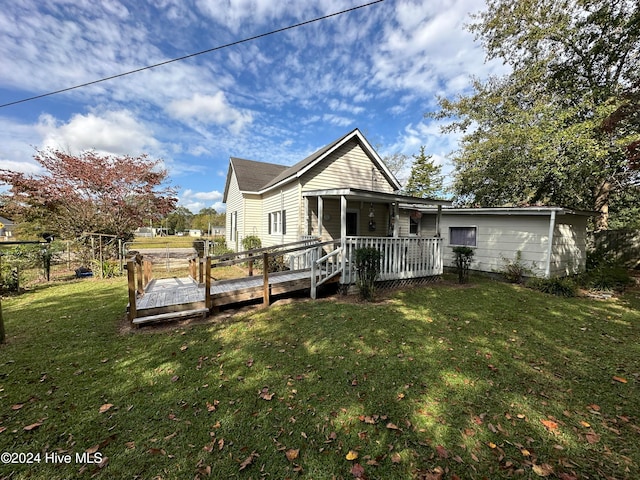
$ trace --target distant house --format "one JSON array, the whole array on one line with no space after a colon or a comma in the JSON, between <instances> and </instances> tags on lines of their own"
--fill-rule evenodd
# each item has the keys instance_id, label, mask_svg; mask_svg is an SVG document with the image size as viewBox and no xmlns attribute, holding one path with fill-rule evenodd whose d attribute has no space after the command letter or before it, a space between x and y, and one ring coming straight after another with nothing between
<instances>
[{"instance_id":1,"label":"distant house","mask_svg":"<svg viewBox=\"0 0 640 480\"><path fill-rule=\"evenodd\" d=\"M15 225L13 221L3 216L0 216L0 241L8 241L13 240L14 234Z\"/></svg>"},{"instance_id":2,"label":"distant house","mask_svg":"<svg viewBox=\"0 0 640 480\"><path fill-rule=\"evenodd\" d=\"M273 246L313 237L326 241L332 240L344 250L345 265L351 262L354 248L369 246L382 249L387 263L396 268L385 278L399 278L415 276L410 270L415 259L438 257L439 268L452 264L452 248L457 245L467 245L475 249L473 269L490 272L501 270L506 259L513 261L518 251L535 276L569 275L585 269L587 220L590 214L557 207L515 208L453 208L450 201L417 198L399 194L400 184L359 130L355 129L292 166L235 158L230 159L223 200L226 204L226 245L235 251L243 250L242 240L248 236L258 236L263 246Z\"/></svg>"}]
</instances>

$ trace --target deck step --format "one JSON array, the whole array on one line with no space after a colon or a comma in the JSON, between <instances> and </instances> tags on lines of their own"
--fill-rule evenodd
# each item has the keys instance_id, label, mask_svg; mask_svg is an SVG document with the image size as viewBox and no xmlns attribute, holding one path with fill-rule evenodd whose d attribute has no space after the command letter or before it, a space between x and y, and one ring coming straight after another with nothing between
<instances>
[{"instance_id":1,"label":"deck step","mask_svg":"<svg viewBox=\"0 0 640 480\"><path fill-rule=\"evenodd\" d=\"M201 315L203 316L209 313L209 308L199 308L197 309L186 310L182 311L170 312L159 314L140 317L134 319L132 323L136 325L153 322L165 320L169 320Z\"/></svg>"}]
</instances>

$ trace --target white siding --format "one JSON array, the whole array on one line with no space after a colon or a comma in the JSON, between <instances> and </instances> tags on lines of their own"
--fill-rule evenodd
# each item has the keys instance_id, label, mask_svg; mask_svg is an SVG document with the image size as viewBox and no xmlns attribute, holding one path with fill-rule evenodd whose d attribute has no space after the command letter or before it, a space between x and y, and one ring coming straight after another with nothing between
<instances>
[{"instance_id":1,"label":"white siding","mask_svg":"<svg viewBox=\"0 0 640 480\"><path fill-rule=\"evenodd\" d=\"M257 236L261 238L263 233L262 228L262 201L260 195L254 195L244 194L243 221L243 227L241 235L241 240L248 236Z\"/></svg>"},{"instance_id":2,"label":"white siding","mask_svg":"<svg viewBox=\"0 0 640 480\"><path fill-rule=\"evenodd\" d=\"M243 197L238 185L237 179L234 171L232 171L229 187L227 194L226 211L226 230L225 237L227 246L229 249L236 250L236 245L241 246L241 243L236 241L232 227L232 219L235 213L237 220L237 231L239 236L243 229L244 222L243 215L244 210Z\"/></svg>"},{"instance_id":3,"label":"white siding","mask_svg":"<svg viewBox=\"0 0 640 480\"><path fill-rule=\"evenodd\" d=\"M475 270L490 272L497 272L502 270L505 265L504 259L514 262L517 251L522 252L521 260L532 270L532 274L538 276L544 276L548 252L548 242L549 216L517 216L480 214L476 215L447 215L443 213L441 223L441 232L443 239L443 260L445 266L453 266L453 246L450 245L449 232L449 227L476 227L476 239L477 243L471 268Z\"/></svg>"},{"instance_id":4,"label":"white siding","mask_svg":"<svg viewBox=\"0 0 640 480\"><path fill-rule=\"evenodd\" d=\"M303 219L304 214L301 210L301 204L299 192L299 188L297 182L293 182L282 189L264 194L262 200L262 217L261 221L262 231L262 246L266 247L299 240L299 226ZM283 210L286 212L286 234L269 234L268 218L270 213Z\"/></svg>"},{"instance_id":5,"label":"white siding","mask_svg":"<svg viewBox=\"0 0 640 480\"><path fill-rule=\"evenodd\" d=\"M587 228L587 221L586 217L563 215L557 217L554 233L552 256L551 260L550 271L550 276L560 276L571 275L582 272L586 269L586 248L587 240L586 236Z\"/></svg>"},{"instance_id":6,"label":"white siding","mask_svg":"<svg viewBox=\"0 0 640 480\"><path fill-rule=\"evenodd\" d=\"M393 193L393 188L378 169L373 170L374 164L364 151L356 140L352 140L341 147L317 165L312 168L301 177L301 184L304 191L340 188L347 187Z\"/></svg>"}]
</instances>

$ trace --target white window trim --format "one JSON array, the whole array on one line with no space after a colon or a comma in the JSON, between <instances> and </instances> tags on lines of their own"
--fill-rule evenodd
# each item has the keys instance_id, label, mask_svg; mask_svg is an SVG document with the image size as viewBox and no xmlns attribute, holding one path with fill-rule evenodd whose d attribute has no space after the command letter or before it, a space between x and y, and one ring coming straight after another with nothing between
<instances>
[{"instance_id":1,"label":"white window trim","mask_svg":"<svg viewBox=\"0 0 640 480\"><path fill-rule=\"evenodd\" d=\"M282 235L282 210L278 210L270 213L270 217L271 221L271 236Z\"/></svg>"}]
</instances>

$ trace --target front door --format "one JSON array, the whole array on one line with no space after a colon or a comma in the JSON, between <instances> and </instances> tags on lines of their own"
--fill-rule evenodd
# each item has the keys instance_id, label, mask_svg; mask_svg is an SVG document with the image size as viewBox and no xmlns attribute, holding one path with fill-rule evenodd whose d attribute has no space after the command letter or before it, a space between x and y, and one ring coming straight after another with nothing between
<instances>
[{"instance_id":1,"label":"front door","mask_svg":"<svg viewBox=\"0 0 640 480\"><path fill-rule=\"evenodd\" d=\"M358 211L347 211L346 216L346 236L358 236Z\"/></svg>"}]
</instances>

